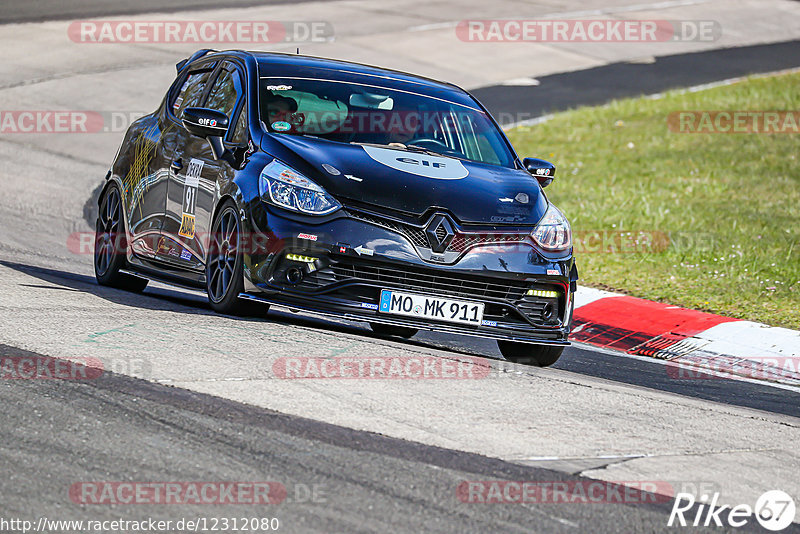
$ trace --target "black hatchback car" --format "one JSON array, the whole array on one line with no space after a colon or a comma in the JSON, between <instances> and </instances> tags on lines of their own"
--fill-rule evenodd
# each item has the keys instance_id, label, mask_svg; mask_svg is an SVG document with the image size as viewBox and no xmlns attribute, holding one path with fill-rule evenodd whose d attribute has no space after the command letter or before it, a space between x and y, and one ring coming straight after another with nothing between
<instances>
[{"instance_id":1,"label":"black hatchback car","mask_svg":"<svg viewBox=\"0 0 800 534\"><path fill-rule=\"evenodd\" d=\"M234 315L259 302L368 322L377 333L410 337L420 328L497 339L502 354L509 360L537 365L554 364L567 344L577 278L569 222L542 192L556 173L553 165L535 158L520 159L501 130L478 101L456 86L399 72L364 65L303 56L255 52L202 50L177 64L178 75L158 109L130 125L100 193L94 267L98 283L141 292L150 279L206 290L213 310Z\"/></svg>"}]
</instances>

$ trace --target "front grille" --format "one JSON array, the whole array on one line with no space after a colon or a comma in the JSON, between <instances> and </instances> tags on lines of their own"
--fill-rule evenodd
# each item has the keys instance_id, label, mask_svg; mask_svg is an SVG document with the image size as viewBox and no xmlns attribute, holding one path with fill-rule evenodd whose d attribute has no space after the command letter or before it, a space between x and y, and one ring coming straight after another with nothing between
<instances>
[{"instance_id":1,"label":"front grille","mask_svg":"<svg viewBox=\"0 0 800 534\"><path fill-rule=\"evenodd\" d=\"M473 234L457 233L448 247L449 251L462 252L473 246L494 243L517 243L522 242L527 238L528 233L506 234Z\"/></svg>"},{"instance_id":2,"label":"front grille","mask_svg":"<svg viewBox=\"0 0 800 534\"><path fill-rule=\"evenodd\" d=\"M499 233L488 232L476 233L468 233L457 231L451 242L447 247L447 251L461 253L474 246L497 243L522 243L530 233L526 230L522 231ZM424 248L432 248L424 229L410 224L386 219L361 212L348 211L353 218L385 228L405 236L417 247ZM440 225L436 230L437 237L441 242L446 236L446 230Z\"/></svg>"},{"instance_id":3,"label":"front grille","mask_svg":"<svg viewBox=\"0 0 800 534\"><path fill-rule=\"evenodd\" d=\"M410 266L396 267L386 264L361 262L337 261L330 265L330 270L338 281L352 280L377 284L393 288L402 289L429 294L431 293L468 299L487 298L513 302L522 298L528 285L523 281L495 281L476 276Z\"/></svg>"}]
</instances>

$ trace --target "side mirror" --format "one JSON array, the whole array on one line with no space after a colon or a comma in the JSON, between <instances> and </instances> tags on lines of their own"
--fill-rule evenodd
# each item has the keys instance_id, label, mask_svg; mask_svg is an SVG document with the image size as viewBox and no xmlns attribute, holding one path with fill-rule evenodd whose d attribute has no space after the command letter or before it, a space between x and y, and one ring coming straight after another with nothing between
<instances>
[{"instance_id":1,"label":"side mirror","mask_svg":"<svg viewBox=\"0 0 800 534\"><path fill-rule=\"evenodd\" d=\"M524 158L523 164L528 172L538 180L542 188L548 186L553 181L555 174L555 166L551 163L538 158Z\"/></svg>"},{"instance_id":2,"label":"side mirror","mask_svg":"<svg viewBox=\"0 0 800 534\"><path fill-rule=\"evenodd\" d=\"M182 122L186 130L193 135L207 139L211 146L213 155L215 159L220 159L224 151L222 140L226 133L228 128L229 118L223 113L212 109L191 107L184 109Z\"/></svg>"}]
</instances>

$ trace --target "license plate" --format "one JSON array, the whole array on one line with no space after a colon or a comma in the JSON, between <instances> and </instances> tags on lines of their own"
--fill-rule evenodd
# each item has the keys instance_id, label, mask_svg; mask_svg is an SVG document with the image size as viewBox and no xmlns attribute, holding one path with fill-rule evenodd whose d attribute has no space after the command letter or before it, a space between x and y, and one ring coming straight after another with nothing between
<instances>
[{"instance_id":1,"label":"license plate","mask_svg":"<svg viewBox=\"0 0 800 534\"><path fill-rule=\"evenodd\" d=\"M379 307L380 312L385 313L452 322L480 325L482 321L485 304L454 299L401 292L390 290L382 290Z\"/></svg>"}]
</instances>

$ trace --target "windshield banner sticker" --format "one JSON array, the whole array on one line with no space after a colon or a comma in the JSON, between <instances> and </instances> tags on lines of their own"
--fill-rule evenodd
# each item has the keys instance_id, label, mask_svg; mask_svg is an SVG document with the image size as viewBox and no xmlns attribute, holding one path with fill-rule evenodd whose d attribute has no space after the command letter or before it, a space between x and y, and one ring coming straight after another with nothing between
<instances>
[{"instance_id":1,"label":"windshield banner sticker","mask_svg":"<svg viewBox=\"0 0 800 534\"><path fill-rule=\"evenodd\" d=\"M363 149L372 159L382 164L400 171L416 175L434 179L451 180L462 179L468 175L468 171L459 160L421 153L381 148L364 145Z\"/></svg>"}]
</instances>

